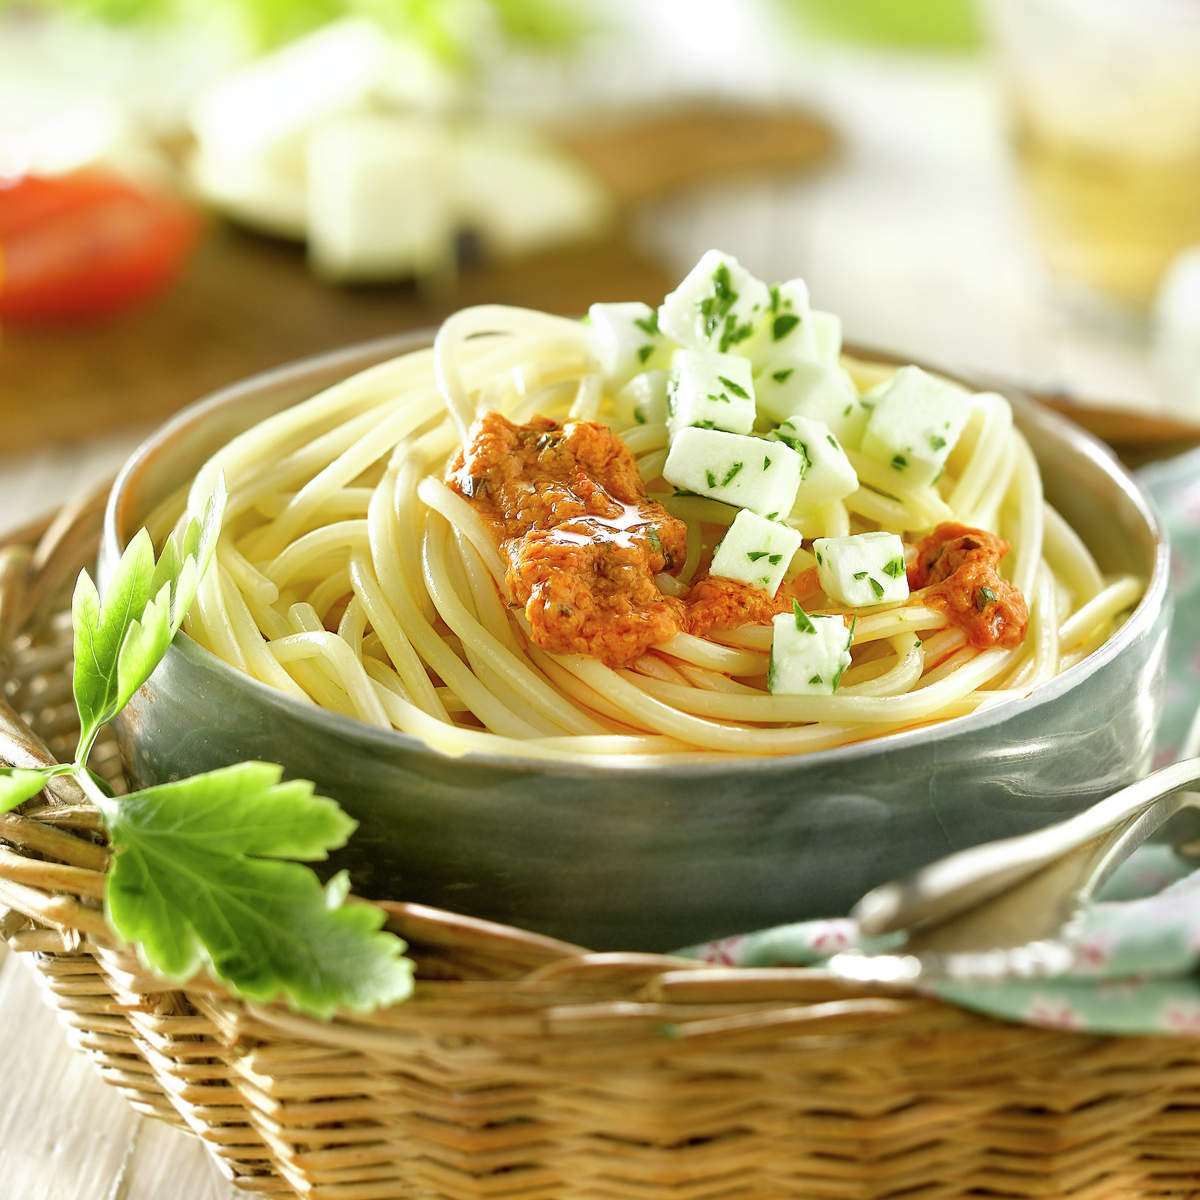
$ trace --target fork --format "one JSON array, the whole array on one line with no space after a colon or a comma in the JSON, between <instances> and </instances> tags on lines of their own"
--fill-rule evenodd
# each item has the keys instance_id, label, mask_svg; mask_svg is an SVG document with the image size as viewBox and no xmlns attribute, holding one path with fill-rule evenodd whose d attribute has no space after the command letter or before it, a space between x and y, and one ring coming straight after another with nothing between
<instances>
[{"instance_id":1,"label":"fork","mask_svg":"<svg viewBox=\"0 0 1200 1200\"><path fill-rule=\"evenodd\" d=\"M1179 760L1116 792L1074 817L1031 833L980 845L952 854L899 881L880 886L865 895L851 912L864 938L904 933L903 946L894 952L875 955L857 951L835 955L828 970L854 981L896 983L987 980L1059 974L1069 970L1076 958L1071 943L1088 904L1121 863L1152 834L1183 809L1200 806L1200 794L1185 790L1200 783L1200 756Z\"/></svg>"}]
</instances>

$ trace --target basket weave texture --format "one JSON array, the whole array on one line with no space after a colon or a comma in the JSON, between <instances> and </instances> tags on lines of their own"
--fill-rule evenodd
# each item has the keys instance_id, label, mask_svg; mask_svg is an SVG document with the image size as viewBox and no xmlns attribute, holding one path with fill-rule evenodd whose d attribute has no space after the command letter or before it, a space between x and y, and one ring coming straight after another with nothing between
<instances>
[{"instance_id":1,"label":"basket weave texture","mask_svg":"<svg viewBox=\"0 0 1200 1200\"><path fill-rule=\"evenodd\" d=\"M1200 1040L1086 1035L1000 1023L927 998L846 984L816 969L716 969L659 955L594 953L528 933L410 904L387 904L390 926L409 941L419 980L412 1000L377 1014L317 1022L276 1007L243 1003L206 978L179 987L156 979L111 938L101 911L107 852L94 811L65 785L0 818L0 931L32 964L76 1044L136 1109L196 1133L235 1184L254 1193L331 1200L659 1200L900 1200L977 1196L1136 1200L1143 1197L1200 1197ZM72 754L77 731L70 689L69 592L77 571L95 556L102 507L97 499L62 513L46 527L13 535L0 551L0 761L31 766ZM93 762L120 788L120 759L110 741Z\"/></svg>"}]
</instances>

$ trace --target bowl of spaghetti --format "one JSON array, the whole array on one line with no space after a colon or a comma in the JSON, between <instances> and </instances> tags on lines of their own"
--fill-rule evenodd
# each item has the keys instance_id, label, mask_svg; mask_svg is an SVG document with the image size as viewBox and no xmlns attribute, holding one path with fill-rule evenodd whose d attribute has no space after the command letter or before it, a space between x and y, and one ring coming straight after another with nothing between
<instances>
[{"instance_id":1,"label":"bowl of spaghetti","mask_svg":"<svg viewBox=\"0 0 1200 1200\"><path fill-rule=\"evenodd\" d=\"M1097 441L1015 391L977 391L933 372L840 348L840 329L793 283L755 293L734 259L708 256L663 306L596 305L587 322L495 306L461 311L436 331L353 347L248 379L182 412L134 453L111 491L100 574L141 524L159 541L224 480L229 496L218 551L179 639L119 722L132 775L145 784L252 758L275 761L338 800L360 826L330 868L348 867L359 893L424 902L605 948L664 950L787 921L844 912L867 889L962 846L1031 830L1078 810L1146 770L1157 720L1168 616L1166 545L1142 490Z\"/></svg>"}]
</instances>

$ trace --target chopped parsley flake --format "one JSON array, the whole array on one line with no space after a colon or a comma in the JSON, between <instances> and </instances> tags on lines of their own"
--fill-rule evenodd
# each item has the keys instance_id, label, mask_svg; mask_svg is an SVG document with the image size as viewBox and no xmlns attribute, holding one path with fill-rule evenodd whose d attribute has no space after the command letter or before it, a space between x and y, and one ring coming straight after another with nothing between
<instances>
[{"instance_id":1,"label":"chopped parsley flake","mask_svg":"<svg viewBox=\"0 0 1200 1200\"><path fill-rule=\"evenodd\" d=\"M838 443L835 437L831 434L827 434L827 440L834 450L839 450L840 448Z\"/></svg>"},{"instance_id":2,"label":"chopped parsley flake","mask_svg":"<svg viewBox=\"0 0 1200 1200\"><path fill-rule=\"evenodd\" d=\"M638 348L637 355L639 362L644 365L654 353L654 346L647 344Z\"/></svg>"},{"instance_id":3,"label":"chopped parsley flake","mask_svg":"<svg viewBox=\"0 0 1200 1200\"><path fill-rule=\"evenodd\" d=\"M713 294L701 300L698 307L703 323L703 332L706 339L711 341L719 332L719 350L724 353L731 346L748 338L754 330L748 322L738 326L733 309L740 294L733 290L732 282L727 264L721 263L712 274Z\"/></svg>"},{"instance_id":4,"label":"chopped parsley flake","mask_svg":"<svg viewBox=\"0 0 1200 1200\"><path fill-rule=\"evenodd\" d=\"M763 464L763 469L766 470L771 466L771 460L769 456L764 455Z\"/></svg>"},{"instance_id":5,"label":"chopped parsley flake","mask_svg":"<svg viewBox=\"0 0 1200 1200\"><path fill-rule=\"evenodd\" d=\"M750 394L744 387L724 376L718 376L718 381L726 388L735 395L743 399L751 399ZM722 398L728 399L726 396Z\"/></svg>"},{"instance_id":6,"label":"chopped parsley flake","mask_svg":"<svg viewBox=\"0 0 1200 1200\"><path fill-rule=\"evenodd\" d=\"M780 303L780 293L778 285L770 286L769 292L770 300L769 311L774 314L778 311Z\"/></svg>"},{"instance_id":7,"label":"chopped parsley flake","mask_svg":"<svg viewBox=\"0 0 1200 1200\"><path fill-rule=\"evenodd\" d=\"M714 421L707 419L692 422L692 427L714 430L718 428Z\"/></svg>"},{"instance_id":8,"label":"chopped parsley flake","mask_svg":"<svg viewBox=\"0 0 1200 1200\"><path fill-rule=\"evenodd\" d=\"M905 469L908 464L907 458L901 454L897 454L891 459L891 464L894 469L901 470Z\"/></svg>"},{"instance_id":9,"label":"chopped parsley flake","mask_svg":"<svg viewBox=\"0 0 1200 1200\"><path fill-rule=\"evenodd\" d=\"M794 373L794 368L786 368L773 372L771 378L776 382L780 384L785 383L790 376Z\"/></svg>"},{"instance_id":10,"label":"chopped parsley flake","mask_svg":"<svg viewBox=\"0 0 1200 1200\"><path fill-rule=\"evenodd\" d=\"M635 408L633 413L634 419L637 424L646 424L647 420L646 416L640 406Z\"/></svg>"},{"instance_id":11,"label":"chopped parsley flake","mask_svg":"<svg viewBox=\"0 0 1200 1200\"><path fill-rule=\"evenodd\" d=\"M646 532L647 539L653 551L659 554L663 553L663 545L660 536L654 527L649 527Z\"/></svg>"},{"instance_id":12,"label":"chopped parsley flake","mask_svg":"<svg viewBox=\"0 0 1200 1200\"><path fill-rule=\"evenodd\" d=\"M782 554L776 553L768 556L768 562L772 565L778 565L782 558Z\"/></svg>"},{"instance_id":13,"label":"chopped parsley flake","mask_svg":"<svg viewBox=\"0 0 1200 1200\"><path fill-rule=\"evenodd\" d=\"M843 416L845 417L850 415L852 410L852 404L847 404L843 411Z\"/></svg>"},{"instance_id":14,"label":"chopped parsley flake","mask_svg":"<svg viewBox=\"0 0 1200 1200\"><path fill-rule=\"evenodd\" d=\"M779 516L779 511L775 511L766 515L766 519L774 520L778 520Z\"/></svg>"},{"instance_id":15,"label":"chopped parsley flake","mask_svg":"<svg viewBox=\"0 0 1200 1200\"><path fill-rule=\"evenodd\" d=\"M772 692L776 691L777 678L775 661L774 656L774 648L772 647L769 658L767 678L768 686L768 690Z\"/></svg>"},{"instance_id":16,"label":"chopped parsley flake","mask_svg":"<svg viewBox=\"0 0 1200 1200\"><path fill-rule=\"evenodd\" d=\"M710 489L717 487L717 481L714 472L710 470L706 470L706 481L707 485Z\"/></svg>"},{"instance_id":17,"label":"chopped parsley flake","mask_svg":"<svg viewBox=\"0 0 1200 1200\"><path fill-rule=\"evenodd\" d=\"M935 451L939 451L947 445L946 439L937 434L933 434L929 436L929 441L931 448Z\"/></svg>"},{"instance_id":18,"label":"chopped parsley flake","mask_svg":"<svg viewBox=\"0 0 1200 1200\"><path fill-rule=\"evenodd\" d=\"M783 340L800 322L800 318L793 313L783 313L776 316L772 325L772 336L775 341Z\"/></svg>"},{"instance_id":19,"label":"chopped parsley flake","mask_svg":"<svg viewBox=\"0 0 1200 1200\"><path fill-rule=\"evenodd\" d=\"M708 393L706 397L709 401L716 403L722 402L727 403L731 403L730 398L723 393Z\"/></svg>"},{"instance_id":20,"label":"chopped parsley flake","mask_svg":"<svg viewBox=\"0 0 1200 1200\"><path fill-rule=\"evenodd\" d=\"M721 482L722 487L727 486L737 475L743 469L743 463L740 461L732 465Z\"/></svg>"},{"instance_id":21,"label":"chopped parsley flake","mask_svg":"<svg viewBox=\"0 0 1200 1200\"><path fill-rule=\"evenodd\" d=\"M653 336L659 333L658 313L655 309L648 317L635 319L634 325L650 336Z\"/></svg>"},{"instance_id":22,"label":"chopped parsley flake","mask_svg":"<svg viewBox=\"0 0 1200 1200\"><path fill-rule=\"evenodd\" d=\"M799 632L811 634L816 634L816 629L811 620L801 607L797 600L793 600L793 611L796 627Z\"/></svg>"},{"instance_id":23,"label":"chopped parsley flake","mask_svg":"<svg viewBox=\"0 0 1200 1200\"><path fill-rule=\"evenodd\" d=\"M821 685L823 681L821 675L817 674L810 678L809 685Z\"/></svg>"},{"instance_id":24,"label":"chopped parsley flake","mask_svg":"<svg viewBox=\"0 0 1200 1200\"><path fill-rule=\"evenodd\" d=\"M882 584L873 577L869 577L868 581L873 592L877 599L881 599L884 595L884 588Z\"/></svg>"},{"instance_id":25,"label":"chopped parsley flake","mask_svg":"<svg viewBox=\"0 0 1200 1200\"><path fill-rule=\"evenodd\" d=\"M746 557L752 562L756 562L767 555L767 550L757 550L757 551L746 552Z\"/></svg>"},{"instance_id":26,"label":"chopped parsley flake","mask_svg":"<svg viewBox=\"0 0 1200 1200\"><path fill-rule=\"evenodd\" d=\"M861 580L867 577L868 573L866 570L854 573L853 578L856 580Z\"/></svg>"},{"instance_id":27,"label":"chopped parsley flake","mask_svg":"<svg viewBox=\"0 0 1200 1200\"><path fill-rule=\"evenodd\" d=\"M975 603L977 610L981 610L991 603L995 603L997 599L996 593L989 586L982 586L977 591L975 597Z\"/></svg>"},{"instance_id":28,"label":"chopped parsley flake","mask_svg":"<svg viewBox=\"0 0 1200 1200\"><path fill-rule=\"evenodd\" d=\"M894 579L899 578L905 571L904 561L902 557L898 556L888 562L883 569L884 573Z\"/></svg>"}]
</instances>

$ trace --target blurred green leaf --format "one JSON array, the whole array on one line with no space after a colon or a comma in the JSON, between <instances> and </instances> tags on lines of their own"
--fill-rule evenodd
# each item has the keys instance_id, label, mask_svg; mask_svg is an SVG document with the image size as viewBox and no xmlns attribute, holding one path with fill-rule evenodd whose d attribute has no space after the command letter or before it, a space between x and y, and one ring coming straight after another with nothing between
<instances>
[{"instance_id":1,"label":"blurred green leaf","mask_svg":"<svg viewBox=\"0 0 1200 1200\"><path fill-rule=\"evenodd\" d=\"M480 48L495 34L511 44L544 50L559 50L573 47L589 26L578 0L0 0L0 7L29 7L31 3L46 10L72 12L80 16L115 24L187 24L190 20L220 16L242 30L252 48L268 50L345 16L372 17L390 33L422 47L437 60L460 69L476 64Z\"/></svg>"}]
</instances>

